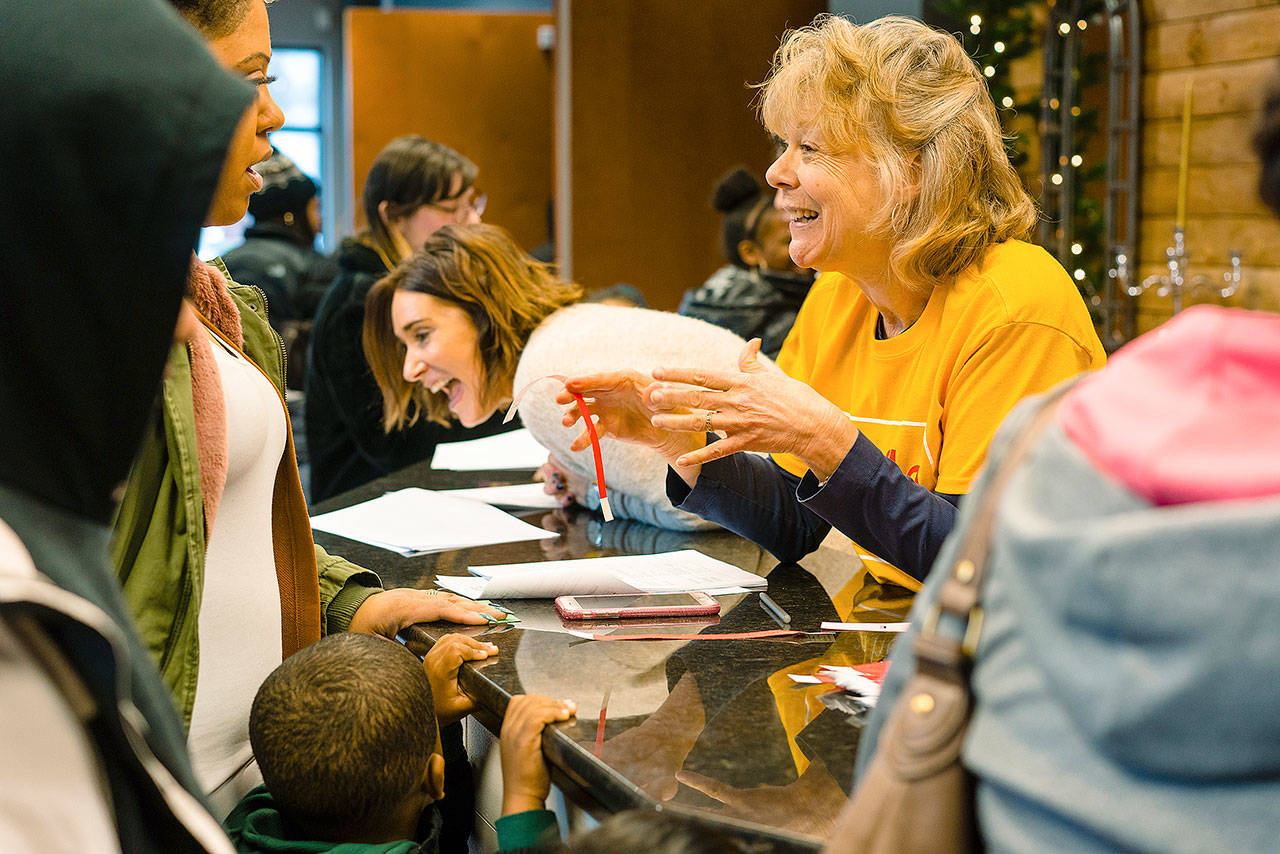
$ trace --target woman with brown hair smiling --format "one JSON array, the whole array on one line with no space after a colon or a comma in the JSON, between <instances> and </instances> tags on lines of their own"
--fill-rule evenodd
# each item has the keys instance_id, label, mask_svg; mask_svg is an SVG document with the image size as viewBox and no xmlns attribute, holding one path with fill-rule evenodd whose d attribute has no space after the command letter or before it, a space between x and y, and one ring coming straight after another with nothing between
<instances>
[{"instance_id":1,"label":"woman with brown hair smiling","mask_svg":"<svg viewBox=\"0 0 1280 854\"><path fill-rule=\"evenodd\" d=\"M448 224L479 224L488 199L476 188L477 166L453 149L415 134L392 139L375 158L363 186L362 201L367 228L342 242L337 255L339 272L317 309L307 370L305 420L311 468L311 497L316 503L412 464L431 459L437 444L491 435L517 426L503 427L499 419L473 429L422 421L388 433L382 429L381 395L366 366L360 346L366 297L372 285L421 246L434 231Z\"/></svg>"},{"instance_id":2,"label":"woman with brown hair smiling","mask_svg":"<svg viewBox=\"0 0 1280 854\"><path fill-rule=\"evenodd\" d=\"M552 455L555 467L568 475L567 493L592 509L600 505L591 456L567 451L575 431L562 427L553 382L539 382L553 375L639 366L648 370L665 361L694 359L728 369L744 342L732 333L698 320L639 308L579 303L582 288L558 279L546 265L526 255L504 229L487 225L450 225L429 236L424 247L371 289L365 312L364 351L383 396L384 430L395 431L424 418L444 425L456 418L465 428L485 421L527 387L519 406L523 422ZM709 523L672 508L662 491L663 460L652 450L605 439L602 443L607 495L616 515L671 529L707 528Z\"/></svg>"}]
</instances>

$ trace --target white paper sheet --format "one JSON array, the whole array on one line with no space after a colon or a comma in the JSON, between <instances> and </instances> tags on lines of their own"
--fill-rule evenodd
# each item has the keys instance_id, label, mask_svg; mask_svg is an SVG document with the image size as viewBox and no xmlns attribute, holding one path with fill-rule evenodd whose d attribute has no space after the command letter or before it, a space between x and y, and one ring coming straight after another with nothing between
<instances>
[{"instance_id":1,"label":"white paper sheet","mask_svg":"<svg viewBox=\"0 0 1280 854\"><path fill-rule=\"evenodd\" d=\"M683 550L670 553L469 567L477 578L438 576L437 584L472 598L553 598L557 596L645 592L703 591L713 593L742 592L744 588L761 588L768 585L765 579L693 550Z\"/></svg>"},{"instance_id":2,"label":"white paper sheet","mask_svg":"<svg viewBox=\"0 0 1280 854\"><path fill-rule=\"evenodd\" d=\"M898 633L906 631L910 626L910 622L883 623L859 622L821 622L820 629L824 631L854 631L880 633Z\"/></svg>"},{"instance_id":3,"label":"white paper sheet","mask_svg":"<svg viewBox=\"0 0 1280 854\"><path fill-rule=\"evenodd\" d=\"M556 537L557 534L529 524L486 504L418 488L409 488L385 494L377 499L311 518L312 528L368 543L407 555L450 549Z\"/></svg>"},{"instance_id":4,"label":"white paper sheet","mask_svg":"<svg viewBox=\"0 0 1280 854\"><path fill-rule=\"evenodd\" d=\"M547 462L548 451L535 440L526 428L502 434L466 441L446 443L437 446L431 463L432 468L465 471L506 469L535 469Z\"/></svg>"},{"instance_id":5,"label":"white paper sheet","mask_svg":"<svg viewBox=\"0 0 1280 854\"><path fill-rule=\"evenodd\" d=\"M555 496L545 493L541 481L523 484L450 490L442 490L439 494L478 501L502 508L529 509L558 509L561 503Z\"/></svg>"}]
</instances>

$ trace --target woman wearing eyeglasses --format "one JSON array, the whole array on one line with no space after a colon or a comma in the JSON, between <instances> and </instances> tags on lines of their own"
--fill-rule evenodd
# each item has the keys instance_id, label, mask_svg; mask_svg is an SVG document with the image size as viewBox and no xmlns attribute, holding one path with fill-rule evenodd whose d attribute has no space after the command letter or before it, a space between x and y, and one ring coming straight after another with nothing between
<instances>
[{"instance_id":1,"label":"woman wearing eyeglasses","mask_svg":"<svg viewBox=\"0 0 1280 854\"><path fill-rule=\"evenodd\" d=\"M419 136L402 136L389 143L376 158L368 174L362 196L368 228L341 244L337 258L341 270L317 309L306 380L306 430L311 467L311 499L317 502L432 456L437 443L491 435L520 425L502 425L500 415L470 429L422 421L389 434L382 429L382 397L364 359L361 341L366 296L372 285L424 244L429 236L444 225L480 223L487 199L475 186L478 167L448 147Z\"/></svg>"}]
</instances>

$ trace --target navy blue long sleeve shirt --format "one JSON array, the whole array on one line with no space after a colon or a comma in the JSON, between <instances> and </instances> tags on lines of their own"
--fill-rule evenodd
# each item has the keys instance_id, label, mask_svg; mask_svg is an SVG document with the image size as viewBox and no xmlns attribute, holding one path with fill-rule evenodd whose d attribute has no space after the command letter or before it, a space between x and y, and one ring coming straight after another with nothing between
<instances>
[{"instance_id":1,"label":"navy blue long sleeve shirt","mask_svg":"<svg viewBox=\"0 0 1280 854\"><path fill-rule=\"evenodd\" d=\"M668 471L667 494L674 506L693 512L761 545L782 562L793 562L816 550L833 526L866 549L918 579L924 579L954 523L959 495L933 492L911 480L865 436L861 434L832 476L822 485L811 472L799 478L787 472L771 459L741 452L703 465L696 486L692 489L673 471Z\"/></svg>"}]
</instances>

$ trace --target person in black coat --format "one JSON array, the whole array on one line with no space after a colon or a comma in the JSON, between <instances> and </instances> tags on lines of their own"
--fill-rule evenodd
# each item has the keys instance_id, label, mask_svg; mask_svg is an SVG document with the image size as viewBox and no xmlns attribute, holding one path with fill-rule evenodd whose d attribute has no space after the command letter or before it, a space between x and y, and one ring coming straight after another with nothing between
<instances>
[{"instance_id":1,"label":"person in black coat","mask_svg":"<svg viewBox=\"0 0 1280 854\"><path fill-rule=\"evenodd\" d=\"M419 136L404 136L391 141L374 160L361 195L368 228L341 244L337 257L339 271L316 312L306 374L306 432L311 464L311 500L318 502L414 463L430 459L438 443L488 436L518 427L517 423L502 425L500 412L477 427L444 426L422 419L408 428L387 434L383 429L383 398L366 362L362 345L365 298L372 285L424 243L429 235L448 223L479 223L487 198L474 187L478 167L452 149Z\"/></svg>"},{"instance_id":2,"label":"person in black coat","mask_svg":"<svg viewBox=\"0 0 1280 854\"><path fill-rule=\"evenodd\" d=\"M761 353L776 358L813 281L812 271L798 269L789 256L790 236L786 217L773 206L773 193L765 192L755 177L745 168L738 167L720 178L711 205L723 214L720 240L722 253L730 263L716 271L701 287L686 292L678 309L679 314L698 318L730 330L748 340L758 337L762 339Z\"/></svg>"},{"instance_id":3,"label":"person in black coat","mask_svg":"<svg viewBox=\"0 0 1280 854\"><path fill-rule=\"evenodd\" d=\"M277 150L269 160L257 167L265 185L249 199L249 211L255 222L246 230L244 243L221 256L234 281L259 287L267 296L268 320L285 341L288 354L288 387L301 390L305 374L305 356L313 317L321 299L338 272L337 264L314 248L315 239L321 228L318 186L286 156Z\"/></svg>"},{"instance_id":4,"label":"person in black coat","mask_svg":"<svg viewBox=\"0 0 1280 854\"><path fill-rule=\"evenodd\" d=\"M258 168L265 186L250 198L249 211L255 222L246 230L244 243L221 256L236 282L262 287L268 298L269 319L278 332L284 322L310 320L329 285L337 274L336 265L315 249L314 242L320 228L318 185L278 150Z\"/></svg>"}]
</instances>

